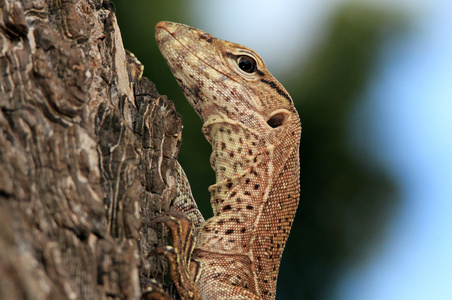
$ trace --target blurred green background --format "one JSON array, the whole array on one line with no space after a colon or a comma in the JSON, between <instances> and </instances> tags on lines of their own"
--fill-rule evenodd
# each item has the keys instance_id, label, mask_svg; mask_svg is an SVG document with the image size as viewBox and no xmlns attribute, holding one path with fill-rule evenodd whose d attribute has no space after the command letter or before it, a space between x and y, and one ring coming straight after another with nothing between
<instances>
[{"instance_id":1,"label":"blurred green background","mask_svg":"<svg viewBox=\"0 0 452 300\"><path fill-rule=\"evenodd\" d=\"M220 38L242 43L254 49L266 59L266 53L272 53L266 65L290 93L300 114L303 125L301 153L301 198L298 212L284 253L278 281L277 299L341 299L338 291L342 278L350 269L363 262L380 247L394 212L399 208L401 198L399 188L384 160L375 153L375 144L369 132L368 112L363 112L363 100L377 75L382 52L392 43L404 37L410 27L409 17L398 9L368 1L359 3L339 1L319 20L313 22L312 29L286 25L280 37L269 29L267 38L274 42L269 50L254 40L253 31L265 31L283 20L286 16L264 19L265 27L257 22L241 25L243 18L228 23L221 14L245 15L254 20L260 9L249 4L234 2L229 10L214 9L214 1L135 1L115 0L117 15L126 49L132 51L145 66L144 75L153 81L161 94L165 94L175 102L177 110L183 117L183 141L179 159L190 181L195 198L206 219L212 215L207 187L214 182L214 174L209 164L210 147L201 132L201 122L185 99L158 49L154 39L154 26L158 21L167 20L188 24L202 29ZM291 39L310 31L306 43L294 44ZM274 6L284 5L285 1L274 2ZM248 31L236 39L234 35ZM228 36L222 36L223 31L229 31ZM214 12L220 14L216 22ZM292 11L296 18L297 11Z\"/></svg>"}]
</instances>

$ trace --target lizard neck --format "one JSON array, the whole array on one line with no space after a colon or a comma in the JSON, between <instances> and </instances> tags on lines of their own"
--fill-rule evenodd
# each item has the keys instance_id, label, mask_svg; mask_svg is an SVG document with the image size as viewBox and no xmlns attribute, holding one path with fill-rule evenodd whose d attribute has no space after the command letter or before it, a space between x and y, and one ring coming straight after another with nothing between
<instances>
[{"instance_id":1,"label":"lizard neck","mask_svg":"<svg viewBox=\"0 0 452 300\"><path fill-rule=\"evenodd\" d=\"M241 267L240 278L255 278L254 284L246 283L248 287L255 286L261 291L265 291L274 296L277 276L280 260L298 202L299 188L299 170L298 147L293 145L299 135L299 131L288 129L285 134L264 135L242 124L227 118L215 117L204 122L203 131L212 146L211 164L216 173L217 182L209 188L214 216L206 221L201 227L196 243L196 256L206 263L219 254L225 255L222 265L224 269L220 272L216 269L215 273L229 274L231 270L237 270L238 260L247 266Z\"/></svg>"},{"instance_id":2,"label":"lizard neck","mask_svg":"<svg viewBox=\"0 0 452 300\"><path fill-rule=\"evenodd\" d=\"M272 184L273 165L272 160L274 146L266 144L258 134L237 122L229 119L214 119L214 122L205 122L203 130L213 149L211 157L211 164L216 173L216 183L210 186L211 200L214 216L204 223L197 240L198 249L204 251L236 255L250 255L255 228L262 212L262 206L267 198ZM229 238L222 238L219 232L226 234Z\"/></svg>"}]
</instances>

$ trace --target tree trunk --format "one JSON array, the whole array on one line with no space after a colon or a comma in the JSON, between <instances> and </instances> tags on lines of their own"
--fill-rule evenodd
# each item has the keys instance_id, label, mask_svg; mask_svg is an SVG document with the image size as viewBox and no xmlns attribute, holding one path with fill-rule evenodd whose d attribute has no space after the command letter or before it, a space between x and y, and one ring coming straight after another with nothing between
<instances>
[{"instance_id":1,"label":"tree trunk","mask_svg":"<svg viewBox=\"0 0 452 300\"><path fill-rule=\"evenodd\" d=\"M167 265L162 257L144 259L152 247L166 242L166 233L150 222L156 212L168 210L175 193L175 165L181 134L181 119L165 96L160 96L151 82L145 78L138 78L140 64L124 50L112 3L107 0L57 1L45 0L0 0L0 210L0 299L139 299L141 294L139 283L140 276L162 279Z\"/></svg>"}]
</instances>

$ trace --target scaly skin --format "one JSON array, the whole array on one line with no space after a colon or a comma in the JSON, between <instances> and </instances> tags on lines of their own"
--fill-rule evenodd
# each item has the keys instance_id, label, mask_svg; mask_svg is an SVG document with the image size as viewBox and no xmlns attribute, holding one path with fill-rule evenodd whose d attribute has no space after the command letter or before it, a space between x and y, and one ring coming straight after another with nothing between
<instances>
[{"instance_id":1,"label":"scaly skin","mask_svg":"<svg viewBox=\"0 0 452 300\"><path fill-rule=\"evenodd\" d=\"M276 281L282 253L292 224L299 200L299 144L301 132L300 120L291 98L283 87L267 70L260 56L249 48L216 38L202 31L185 25L168 22L159 22L156 27L156 39L161 51L186 97L203 122L203 132L212 146L211 164L216 173L216 183L209 188L214 216L204 222L201 215L192 211L197 208L190 195L176 202L176 210L183 212L190 209L190 218L195 225L196 241L190 262L177 264L176 254L167 254L175 270L172 274L180 296L185 299L275 299ZM187 255L190 245L181 250ZM177 216L170 217L173 226Z\"/></svg>"}]
</instances>

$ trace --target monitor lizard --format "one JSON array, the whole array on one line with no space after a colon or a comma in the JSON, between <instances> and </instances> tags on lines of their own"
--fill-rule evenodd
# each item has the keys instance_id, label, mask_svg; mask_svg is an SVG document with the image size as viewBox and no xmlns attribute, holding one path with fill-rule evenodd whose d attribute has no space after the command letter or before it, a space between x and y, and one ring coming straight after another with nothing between
<instances>
[{"instance_id":1,"label":"monitor lizard","mask_svg":"<svg viewBox=\"0 0 452 300\"><path fill-rule=\"evenodd\" d=\"M156 39L160 50L187 99L203 122L202 131L212 146L211 165L216 174L216 183L209 187L214 216L204 221L191 194L190 187L183 183L178 187L180 191L171 212L154 220L167 224L173 239L173 245L155 249L151 254L164 254L169 260L171 276L180 297L184 299L274 299L281 256L290 231L299 200L300 175L299 147L301 132L301 123L291 98L284 88L267 70L260 56L247 47L220 39L200 30L186 25L169 22L159 22L156 26ZM178 176L184 177L183 171L178 169Z\"/></svg>"}]
</instances>

